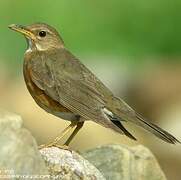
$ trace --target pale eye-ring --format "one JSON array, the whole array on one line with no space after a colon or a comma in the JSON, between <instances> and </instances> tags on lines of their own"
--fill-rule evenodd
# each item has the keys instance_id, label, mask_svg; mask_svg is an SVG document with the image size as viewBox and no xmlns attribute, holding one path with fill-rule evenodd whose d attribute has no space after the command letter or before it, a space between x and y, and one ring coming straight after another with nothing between
<instances>
[{"instance_id":1,"label":"pale eye-ring","mask_svg":"<svg viewBox=\"0 0 181 180\"><path fill-rule=\"evenodd\" d=\"M40 31L39 34L40 37L45 37L46 35L46 31Z\"/></svg>"}]
</instances>

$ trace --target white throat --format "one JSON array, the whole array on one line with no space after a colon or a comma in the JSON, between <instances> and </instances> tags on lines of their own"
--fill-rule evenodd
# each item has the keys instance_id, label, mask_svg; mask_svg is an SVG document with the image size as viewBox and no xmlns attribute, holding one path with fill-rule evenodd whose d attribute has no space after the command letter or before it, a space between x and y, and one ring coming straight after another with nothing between
<instances>
[{"instance_id":1,"label":"white throat","mask_svg":"<svg viewBox=\"0 0 181 180\"><path fill-rule=\"evenodd\" d=\"M26 52L31 52L32 50L32 40L31 39L27 39L28 43L28 50L27 48Z\"/></svg>"}]
</instances>

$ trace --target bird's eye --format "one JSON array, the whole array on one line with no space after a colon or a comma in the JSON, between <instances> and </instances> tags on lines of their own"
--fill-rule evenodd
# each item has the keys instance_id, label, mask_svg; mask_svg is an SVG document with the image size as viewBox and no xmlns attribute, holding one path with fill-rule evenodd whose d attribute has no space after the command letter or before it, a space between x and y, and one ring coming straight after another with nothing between
<instances>
[{"instance_id":1,"label":"bird's eye","mask_svg":"<svg viewBox=\"0 0 181 180\"><path fill-rule=\"evenodd\" d=\"M46 32L44 31L40 31L39 34L40 37L45 37L46 36Z\"/></svg>"}]
</instances>

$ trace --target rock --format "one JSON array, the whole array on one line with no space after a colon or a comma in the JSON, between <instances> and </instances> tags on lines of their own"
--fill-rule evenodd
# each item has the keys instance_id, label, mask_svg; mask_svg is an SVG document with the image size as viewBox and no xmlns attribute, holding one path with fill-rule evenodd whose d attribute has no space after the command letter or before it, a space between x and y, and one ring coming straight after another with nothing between
<instances>
[{"instance_id":1,"label":"rock","mask_svg":"<svg viewBox=\"0 0 181 180\"><path fill-rule=\"evenodd\" d=\"M9 177L9 179L24 179L25 177L29 179L50 179L73 180L79 180L83 179L88 180L104 180L104 178L98 170L90 163L85 159L79 155L75 152L61 149L55 147L49 148L45 148L39 151L37 144L35 140L28 130L22 127L23 122L20 116L0 110L0 179Z\"/></svg>"},{"instance_id":2,"label":"rock","mask_svg":"<svg viewBox=\"0 0 181 180\"><path fill-rule=\"evenodd\" d=\"M128 147L121 145L108 145L106 146L99 147L97 148L83 153L83 157L84 157L90 162L97 167L104 176L106 179L111 180L166 180L166 178L153 154L146 148L141 145L140 145L133 147Z\"/></svg>"},{"instance_id":3,"label":"rock","mask_svg":"<svg viewBox=\"0 0 181 180\"><path fill-rule=\"evenodd\" d=\"M40 151L40 152L45 160L47 167L50 173L50 175L56 176L56 174L58 178L62 180L105 180L105 179L101 173L90 163L85 159L77 153L73 151L66 150L60 149L56 147L52 147L50 148L45 148L41 150Z\"/></svg>"},{"instance_id":4,"label":"rock","mask_svg":"<svg viewBox=\"0 0 181 180\"><path fill-rule=\"evenodd\" d=\"M20 116L0 110L0 175L44 175L48 174L48 171L42 158L38 150L35 140L30 133L30 132L22 127L22 120Z\"/></svg>"}]
</instances>

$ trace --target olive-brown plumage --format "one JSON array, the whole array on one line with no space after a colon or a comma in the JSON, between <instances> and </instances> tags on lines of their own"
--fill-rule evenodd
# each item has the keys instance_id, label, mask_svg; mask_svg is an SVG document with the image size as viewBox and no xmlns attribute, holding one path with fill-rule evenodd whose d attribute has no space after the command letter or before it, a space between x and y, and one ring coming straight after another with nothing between
<instances>
[{"instance_id":1,"label":"olive-brown plumage","mask_svg":"<svg viewBox=\"0 0 181 180\"><path fill-rule=\"evenodd\" d=\"M87 68L73 55L65 48L64 43L62 39L54 28L46 24L39 23L38 23L24 27L24 26L11 25L10 28L24 34L28 42L28 49L25 54L24 65L24 76L27 87L30 93L38 105L48 112L61 118L71 121L73 125L78 126L71 137L67 142L67 145L82 126L84 121L91 120L107 128L113 129L115 131L125 135L135 140L137 139L127 131L122 124L122 120L133 123L144 128L163 140L173 144L179 141L173 136L157 126L145 120L121 99L114 96L112 92Z\"/></svg>"}]
</instances>

